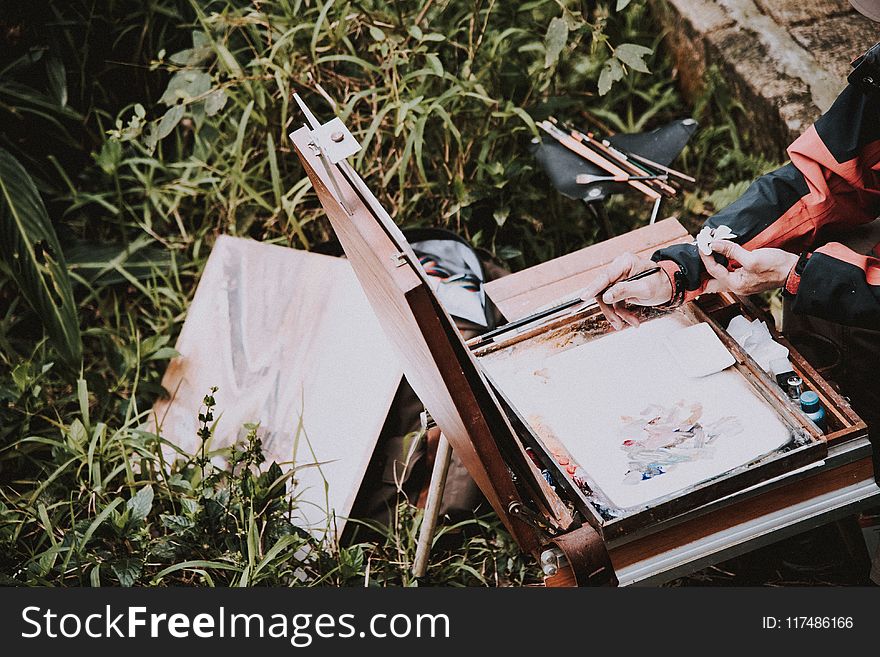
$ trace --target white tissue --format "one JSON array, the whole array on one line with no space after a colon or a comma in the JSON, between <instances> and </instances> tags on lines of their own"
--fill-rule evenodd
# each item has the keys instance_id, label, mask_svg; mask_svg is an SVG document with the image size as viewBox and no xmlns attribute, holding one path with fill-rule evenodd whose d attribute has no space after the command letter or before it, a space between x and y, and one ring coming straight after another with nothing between
<instances>
[{"instance_id":1,"label":"white tissue","mask_svg":"<svg viewBox=\"0 0 880 657\"><path fill-rule=\"evenodd\" d=\"M696 243L699 249L704 255L708 256L712 254L711 243L716 240L728 240L737 237L728 226L722 225L714 229L707 226L703 227L696 237Z\"/></svg>"},{"instance_id":2,"label":"white tissue","mask_svg":"<svg viewBox=\"0 0 880 657\"><path fill-rule=\"evenodd\" d=\"M760 320L756 319L751 322L741 315L737 315L729 323L727 330L733 339L768 373L772 373L771 363L780 359L787 359L790 351L784 346L774 341L766 324Z\"/></svg>"}]
</instances>

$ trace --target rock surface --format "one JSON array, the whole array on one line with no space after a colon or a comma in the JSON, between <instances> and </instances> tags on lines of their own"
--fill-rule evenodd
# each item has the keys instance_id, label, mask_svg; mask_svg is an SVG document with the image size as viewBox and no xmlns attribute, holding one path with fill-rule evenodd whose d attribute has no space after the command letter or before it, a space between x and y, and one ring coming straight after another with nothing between
<instances>
[{"instance_id":1,"label":"rock surface","mask_svg":"<svg viewBox=\"0 0 880 657\"><path fill-rule=\"evenodd\" d=\"M880 24L874 23L852 10L847 0L652 0L653 9L668 32L666 42L676 63L681 86L686 96L695 99L705 90L708 68L714 67L739 101L747 110L748 119L740 128L751 137L753 146L778 159L785 159L784 149L829 107L845 85L851 61L880 39Z\"/></svg>"}]
</instances>

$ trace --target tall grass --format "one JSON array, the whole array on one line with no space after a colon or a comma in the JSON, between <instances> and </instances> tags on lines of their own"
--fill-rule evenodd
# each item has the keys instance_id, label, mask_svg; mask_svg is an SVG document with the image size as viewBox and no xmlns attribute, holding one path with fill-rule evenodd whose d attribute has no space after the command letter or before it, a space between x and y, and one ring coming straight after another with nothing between
<instances>
[{"instance_id":1,"label":"tall grass","mask_svg":"<svg viewBox=\"0 0 880 657\"><path fill-rule=\"evenodd\" d=\"M299 248L311 248L333 237L286 136L302 123L290 95L299 91L323 119L339 114L364 146L354 164L398 222L407 226L444 225L515 269L591 244L600 232L589 212L554 193L528 153L535 121L550 114L632 132L690 112L674 90L674 71L656 49L660 40L641 2L446 0L275 1L213 0L43 0L0 10L0 150L29 177L45 208L45 218L17 227L16 239L35 247L32 283L15 274L16 253L6 251L0 269L0 573L8 584L288 584L407 585L420 514L402 501L395 522L374 540L344 547L314 541L290 523L290 505L295 503L277 466L263 463L256 435L224 454L230 465L220 470L200 455L163 456L164 439L140 429L153 400L164 392L159 383L196 281L217 234L239 235ZM518 584L536 577L494 517L486 516L444 529L429 577L434 582L464 585ZM712 85L696 117L711 124L684 155L685 166L700 173L708 188L735 183L767 165L745 155L735 127L735 107ZM609 206L613 223L622 232L647 220L641 204L619 198ZM698 217L722 200L697 189L677 209ZM58 266L50 272L61 287L40 291L49 255ZM55 321L49 316L66 284L72 301ZM7 195L4 212L20 210L18 195Z\"/></svg>"}]
</instances>

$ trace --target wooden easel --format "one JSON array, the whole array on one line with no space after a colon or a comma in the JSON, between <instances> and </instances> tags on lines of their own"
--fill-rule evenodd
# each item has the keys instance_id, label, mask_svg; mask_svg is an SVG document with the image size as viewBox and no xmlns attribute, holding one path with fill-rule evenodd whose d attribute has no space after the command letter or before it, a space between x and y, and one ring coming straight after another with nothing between
<instances>
[{"instance_id":1,"label":"wooden easel","mask_svg":"<svg viewBox=\"0 0 880 657\"><path fill-rule=\"evenodd\" d=\"M658 248L692 239L684 228L676 219L666 219L635 230L528 269L489 282L486 286L487 294L498 307L508 321L517 320L532 310L559 300L563 284L566 289L586 287L602 268L619 255L630 251L649 257ZM415 577L420 578L425 576L437 523L452 452L448 441L441 433L430 481L422 523L419 533L413 571Z\"/></svg>"},{"instance_id":2,"label":"wooden easel","mask_svg":"<svg viewBox=\"0 0 880 657\"><path fill-rule=\"evenodd\" d=\"M427 496L422 523L419 532L413 568L413 573L416 578L421 578L425 576L429 562L430 552L434 537L452 454L452 449L447 439L441 433L438 443Z\"/></svg>"},{"instance_id":3,"label":"wooden easel","mask_svg":"<svg viewBox=\"0 0 880 657\"><path fill-rule=\"evenodd\" d=\"M291 134L297 152L372 307L403 363L408 382L436 419L451 446L523 552L537 556L551 544L563 552L572 570L546 583L596 586L664 581L879 502L880 491L875 482L865 424L808 363L791 353L799 375L820 392L835 421L835 431L822 438L828 445L826 459L807 470L789 470L779 482L773 476L716 498L708 496L699 508L691 507L686 517L672 514L654 521L642 531L604 536L591 524L580 524L562 498L552 489L528 454L505 408L489 384L473 354L432 291L424 273L396 224L345 160L350 136L337 119L320 126L308 112L310 125ZM487 292L509 321L571 296L584 287L602 266L624 251L651 252L663 244L690 239L676 220L664 221L488 284ZM431 523L436 527L436 511L443 488L445 457L439 458ZM742 306L736 299L717 297L707 303L718 303L721 311ZM667 237L645 248L645 230L658 231ZM422 543L429 547L433 531L426 530ZM741 367L758 367L741 354ZM603 529L603 519L593 521Z\"/></svg>"},{"instance_id":4,"label":"wooden easel","mask_svg":"<svg viewBox=\"0 0 880 657\"><path fill-rule=\"evenodd\" d=\"M622 584L663 582L829 522L840 520L856 511L880 504L880 490L874 480L870 446L865 439L834 445L836 436L826 436L831 444L827 465L798 485L771 490L724 512L715 513L670 527L654 535L638 539L611 550L611 558ZM659 248L692 239L676 219L666 219L486 284L487 294L509 322L518 319L541 307L567 297L586 286L597 272L621 253L629 251L648 257ZM439 448L429 488L429 498L436 502L426 506L413 572L418 578L425 575L451 451ZM798 368L814 373L812 366L797 355ZM858 426L860 420L843 404L850 421ZM560 573L557 584L564 584L565 573Z\"/></svg>"}]
</instances>

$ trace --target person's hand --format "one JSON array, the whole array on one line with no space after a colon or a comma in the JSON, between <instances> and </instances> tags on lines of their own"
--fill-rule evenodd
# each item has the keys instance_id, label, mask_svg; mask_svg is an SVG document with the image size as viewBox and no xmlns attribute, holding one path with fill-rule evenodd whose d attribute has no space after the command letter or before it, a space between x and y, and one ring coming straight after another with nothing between
<instances>
[{"instance_id":1,"label":"person's hand","mask_svg":"<svg viewBox=\"0 0 880 657\"><path fill-rule=\"evenodd\" d=\"M658 265L651 260L627 253L618 257L600 272L595 280L581 292L581 298L585 301L590 301L595 298L604 315L615 330L623 329L625 325L638 326L639 322L637 315L626 308L626 304L645 306L659 305L670 301L673 291L669 278L663 270L636 281L628 282L617 282Z\"/></svg>"},{"instance_id":2,"label":"person's hand","mask_svg":"<svg viewBox=\"0 0 880 657\"><path fill-rule=\"evenodd\" d=\"M777 248L763 248L750 251L730 240L717 240L710 243L710 247L714 252L726 256L729 260L737 262L741 266L731 271L715 261L714 257L705 255L700 251L700 257L708 273L712 278L707 291L727 290L735 294L744 296L783 286L789 273L798 261L798 255Z\"/></svg>"}]
</instances>

